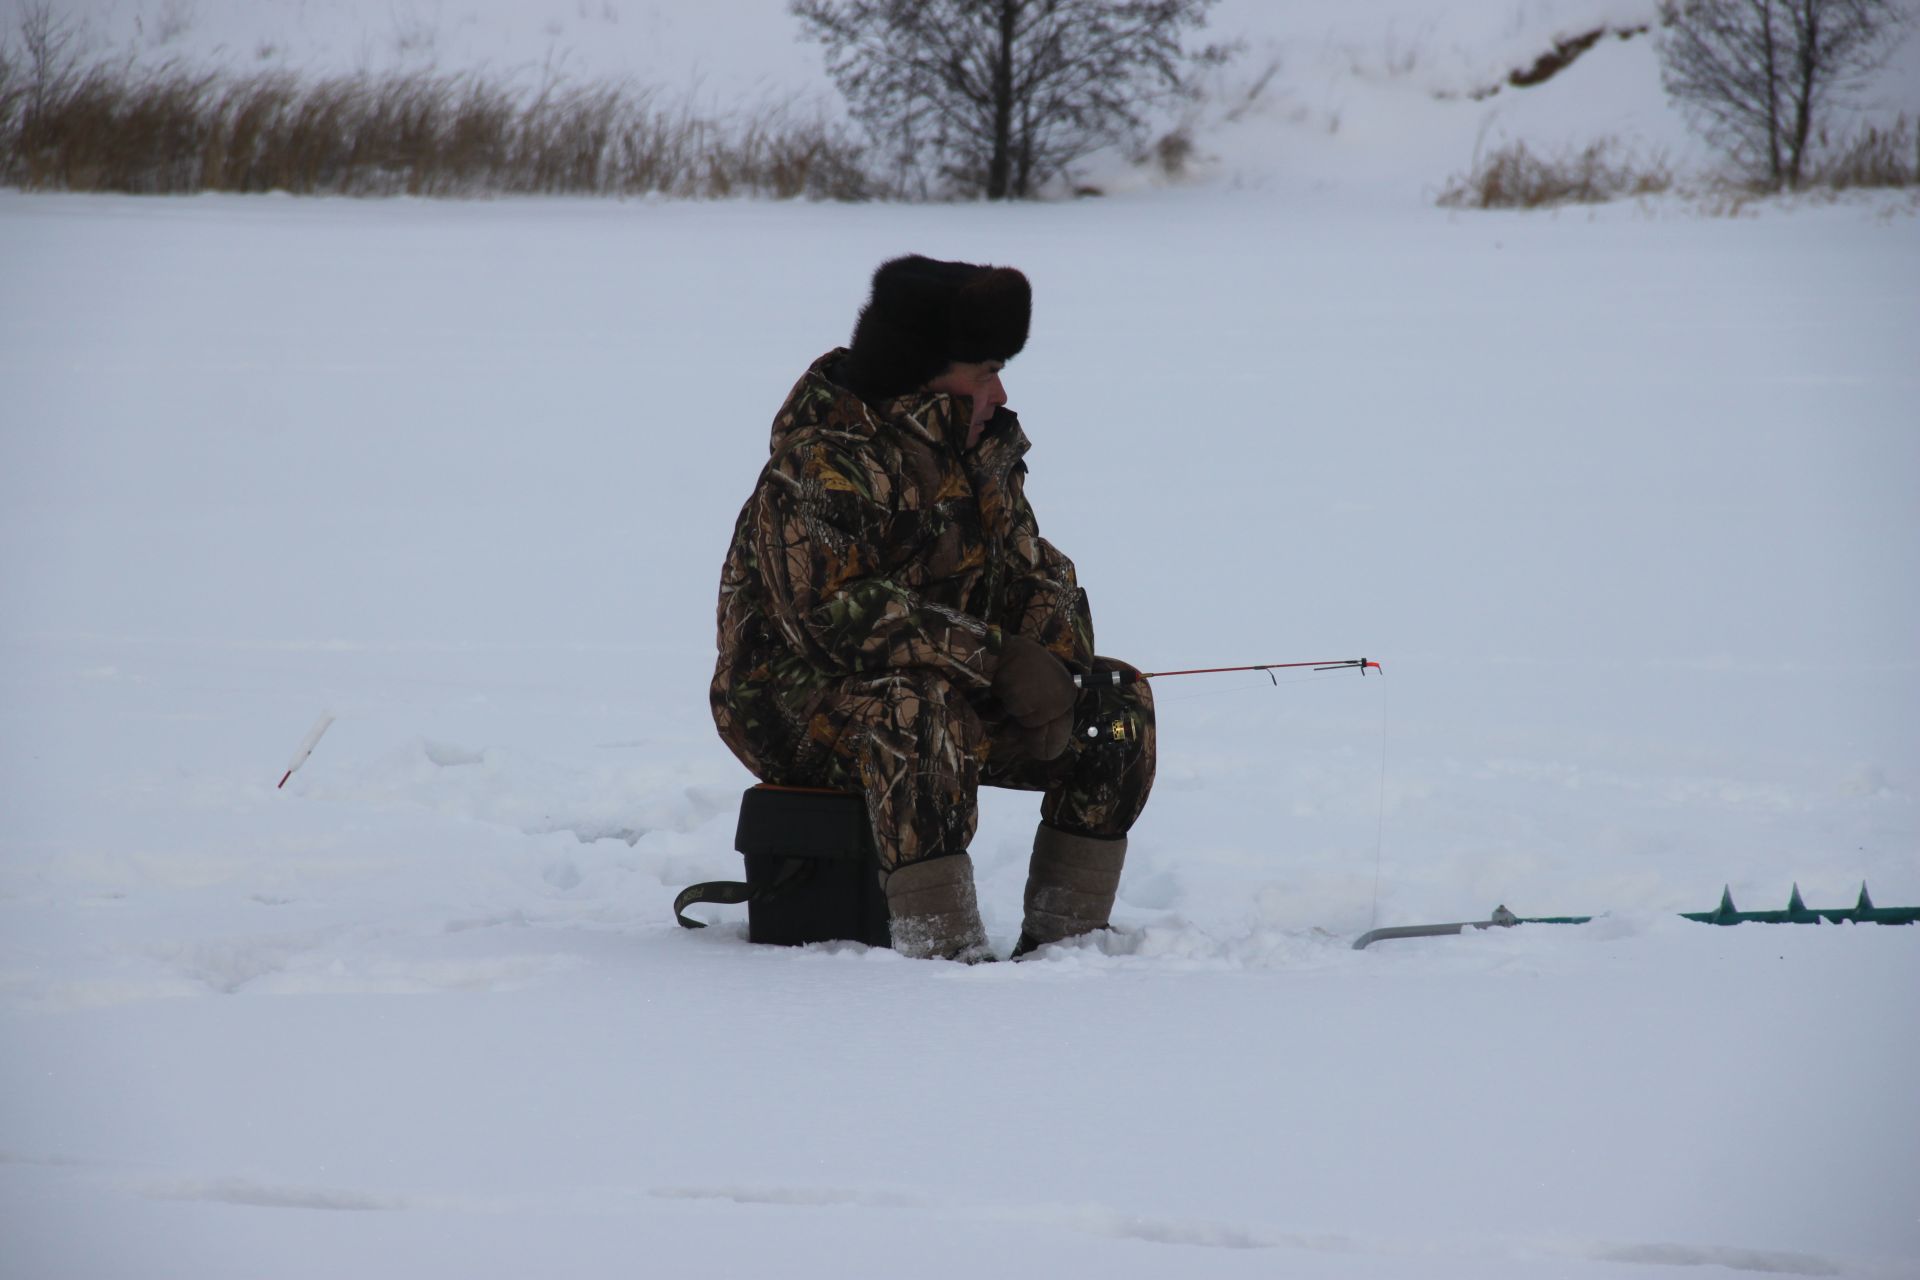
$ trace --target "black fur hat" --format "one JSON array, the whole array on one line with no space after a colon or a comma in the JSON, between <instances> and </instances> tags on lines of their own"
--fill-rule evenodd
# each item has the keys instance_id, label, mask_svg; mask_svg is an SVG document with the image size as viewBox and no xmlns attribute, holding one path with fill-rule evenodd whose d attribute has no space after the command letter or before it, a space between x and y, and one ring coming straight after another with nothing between
<instances>
[{"instance_id":1,"label":"black fur hat","mask_svg":"<svg viewBox=\"0 0 1920 1280\"><path fill-rule=\"evenodd\" d=\"M940 375L951 361L1007 360L1024 348L1030 324L1031 290L1027 278L1016 269L935 260L914 254L885 262L874 274L871 296L859 316L840 378L844 385L871 403L914 391Z\"/></svg>"}]
</instances>

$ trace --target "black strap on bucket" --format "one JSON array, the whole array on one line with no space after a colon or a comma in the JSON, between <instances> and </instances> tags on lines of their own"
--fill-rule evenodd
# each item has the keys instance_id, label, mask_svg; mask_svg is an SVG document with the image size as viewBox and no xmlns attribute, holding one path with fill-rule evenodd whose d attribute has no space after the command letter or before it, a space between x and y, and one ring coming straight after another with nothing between
<instances>
[{"instance_id":1,"label":"black strap on bucket","mask_svg":"<svg viewBox=\"0 0 1920 1280\"><path fill-rule=\"evenodd\" d=\"M783 859L780 871L771 883L757 886L741 881L713 881L690 885L677 896L673 904L676 921L684 928L693 929L706 928L706 923L686 915L683 910L690 905L708 902L730 905L750 902L771 900L807 877L813 868L813 860L802 858Z\"/></svg>"}]
</instances>

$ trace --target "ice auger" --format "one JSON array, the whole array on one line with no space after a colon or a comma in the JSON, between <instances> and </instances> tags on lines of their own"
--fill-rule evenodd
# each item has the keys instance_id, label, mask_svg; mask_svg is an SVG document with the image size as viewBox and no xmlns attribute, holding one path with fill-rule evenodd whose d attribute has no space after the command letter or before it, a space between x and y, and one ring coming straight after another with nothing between
<instances>
[{"instance_id":1,"label":"ice auger","mask_svg":"<svg viewBox=\"0 0 1920 1280\"><path fill-rule=\"evenodd\" d=\"M1728 926L1745 923L1796 924L1842 923L1896 925L1920 924L1920 907L1876 907L1864 881L1855 907L1810 909L1805 905L1797 883L1793 886L1786 909L1767 911L1739 911L1731 899L1730 886L1724 887L1719 906L1710 911L1679 913L1686 919L1709 924ZM1581 924L1591 922L1592 916L1520 917L1501 904L1487 920L1377 928L1358 937L1352 948L1361 949L1382 940L1455 935L1470 929L1506 928L1524 924Z\"/></svg>"}]
</instances>

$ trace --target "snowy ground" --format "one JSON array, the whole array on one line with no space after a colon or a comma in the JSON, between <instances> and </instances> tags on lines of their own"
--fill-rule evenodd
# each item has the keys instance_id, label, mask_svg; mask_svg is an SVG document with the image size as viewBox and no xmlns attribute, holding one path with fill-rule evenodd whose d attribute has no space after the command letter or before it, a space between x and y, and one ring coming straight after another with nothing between
<instances>
[{"instance_id":1,"label":"snowy ground","mask_svg":"<svg viewBox=\"0 0 1920 1280\"><path fill-rule=\"evenodd\" d=\"M0 870L0 1171L11 1274L244 1276L799 1271L1434 1275L1642 1274L1703 1263L1802 1274L1899 1275L1920 1271L1918 929L1697 927L1666 913L1711 907L1724 880L1743 906L1778 906L1796 877L1812 904L1920 902L1914 579L1920 449L1912 430L1920 238L1861 204L1713 220L1668 207L1555 217L1473 217L1175 195L1017 209L0 198L7 262ZM904 248L1022 263L1039 289L1034 337L1009 380L1036 443L1032 491L1046 531L1079 560L1107 649L1153 667L1366 654L1386 677L1166 683L1161 786L1138 832L1115 937L1027 964L967 970L848 947L795 955L748 948L737 920L691 935L669 921L678 885L731 872L731 805L745 777L713 737L703 704L717 559L787 381L846 329L871 262ZM977 847L990 932L1011 943L1032 800L993 794ZM1500 900L1525 913L1607 912L1596 925L1348 950L1369 924L1481 915ZM323 706L340 717L306 768L275 793L286 755Z\"/></svg>"},{"instance_id":2,"label":"snowy ground","mask_svg":"<svg viewBox=\"0 0 1920 1280\"><path fill-rule=\"evenodd\" d=\"M1641 45L1610 41L1530 99L1437 100L1553 30L1646 5L1536 2L1424 21L1321 15L1328 34L1262 36L1295 72L1239 124L1206 135L1199 182L1094 201L1005 208L0 197L0 1277L904 1274L1449 1276L1920 1275L1920 928L1695 926L1675 911L1783 905L1795 880L1811 905L1920 904L1920 434L1920 239L1911 202L1882 197L1709 216L1691 199L1530 216L1446 214L1430 193L1493 130L1661 129ZM1020 264L1036 282L1034 337L1007 380L1035 446L1028 492L1092 594L1102 650L1153 668L1365 655L1386 675L1164 681L1159 788L1136 832L1114 934L1021 963L967 969L854 948L753 949L736 908L699 934L671 924L676 889L738 870L729 839L743 773L715 738L705 706L717 566L779 400L809 359L846 335L874 264L905 250ZM315 64L352 64L348 6L200 4L168 48L306 38ZM975 852L989 932L1011 946L1035 800L989 792ZM1596 923L1349 949L1370 925L1481 917L1499 902L1525 914L1598 913ZM438 8L441 60L537 57L452 1ZM592 23L617 51L635 8L565 3L542 20ZM724 65L749 89L789 56L749 40ZM117 41L161 7L100 2L83 8ZM286 757L323 708L339 719L283 792ZM705 28L665 23L658 45L685 67Z\"/></svg>"}]
</instances>

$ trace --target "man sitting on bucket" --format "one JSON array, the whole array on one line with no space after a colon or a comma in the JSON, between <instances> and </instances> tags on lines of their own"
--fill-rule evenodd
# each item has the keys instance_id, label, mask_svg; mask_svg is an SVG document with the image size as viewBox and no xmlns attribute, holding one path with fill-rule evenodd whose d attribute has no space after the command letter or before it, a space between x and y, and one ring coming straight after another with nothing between
<instances>
[{"instance_id":1,"label":"man sitting on bucket","mask_svg":"<svg viewBox=\"0 0 1920 1280\"><path fill-rule=\"evenodd\" d=\"M1015 956L1108 925L1131 829L1154 779L1153 708L1146 683L1078 689L1074 676L1134 669L1094 654L1091 617L1071 562L1041 537L1023 489L1029 441L1007 403L1000 371L1028 337L1032 292L1021 271L908 256L881 265L848 346L821 355L797 382L772 423L771 456L739 517L721 580L712 707L721 738L764 783L847 790L865 797L896 950L907 956L991 960L968 856L979 784L1044 792Z\"/></svg>"}]
</instances>

